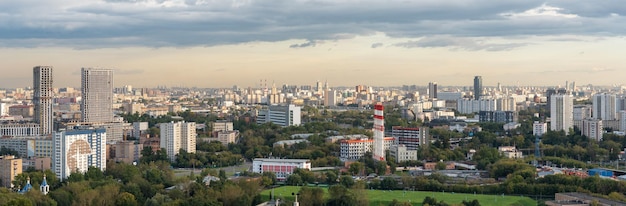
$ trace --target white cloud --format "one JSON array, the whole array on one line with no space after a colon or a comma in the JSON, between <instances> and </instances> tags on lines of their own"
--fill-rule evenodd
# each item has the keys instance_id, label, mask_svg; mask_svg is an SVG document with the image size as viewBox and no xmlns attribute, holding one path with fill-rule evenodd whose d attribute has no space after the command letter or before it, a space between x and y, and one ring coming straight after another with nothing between
<instances>
[{"instance_id":1,"label":"white cloud","mask_svg":"<svg viewBox=\"0 0 626 206\"><path fill-rule=\"evenodd\" d=\"M532 9L530 9L520 13L506 13L500 14L505 17L516 18L540 17L548 17L569 18L574 18L579 17L578 15L574 14L567 14L562 12L564 9L558 7L550 6L546 5L548 4L544 4L540 6Z\"/></svg>"}]
</instances>

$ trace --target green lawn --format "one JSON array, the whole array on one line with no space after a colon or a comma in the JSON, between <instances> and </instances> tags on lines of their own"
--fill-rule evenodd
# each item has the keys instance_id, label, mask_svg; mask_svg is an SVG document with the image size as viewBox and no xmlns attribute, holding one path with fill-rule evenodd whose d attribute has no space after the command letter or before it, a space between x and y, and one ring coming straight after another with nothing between
<instances>
[{"instance_id":1,"label":"green lawn","mask_svg":"<svg viewBox=\"0 0 626 206\"><path fill-rule=\"evenodd\" d=\"M465 200L470 201L474 199L478 200L482 206L504 206L508 205L523 206L533 206L537 204L535 201L527 197L493 195L482 195L451 193L412 191L392 191L372 190L368 190L369 201L371 206L389 205L394 198L402 202L406 202L410 201L414 205L419 206L426 196L430 196L435 198L439 201L443 200L447 203L452 204L458 204ZM274 192L277 197L281 199L286 199L292 201L295 199L291 194L298 191L300 187L292 186L282 186L284 187L275 188ZM264 202L270 199L271 190L266 190L261 193ZM323 188L325 192L325 197L328 198L327 188Z\"/></svg>"}]
</instances>

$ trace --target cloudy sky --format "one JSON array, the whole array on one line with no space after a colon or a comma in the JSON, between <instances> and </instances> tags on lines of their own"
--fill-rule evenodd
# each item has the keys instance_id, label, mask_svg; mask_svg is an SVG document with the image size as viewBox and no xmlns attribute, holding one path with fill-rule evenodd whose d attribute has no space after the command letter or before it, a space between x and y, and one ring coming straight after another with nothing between
<instances>
[{"instance_id":1,"label":"cloudy sky","mask_svg":"<svg viewBox=\"0 0 626 206\"><path fill-rule=\"evenodd\" d=\"M626 74L626 6L623 2L604 0L593 1L479 0L384 0L314 0L104 0L2 0L0 7L0 88L32 86L32 67L38 65L54 65L55 86L80 86L80 67L100 67L116 69L116 86L128 84L138 87L150 87L158 85L211 87L258 86L261 79L278 84L314 84L316 80L327 81L332 85L350 86L360 84L384 86L409 84L426 85L430 81L436 81L441 85L471 85L473 76L481 74L485 85L564 85L565 81L575 81L579 84L607 85L621 84Z\"/></svg>"}]
</instances>

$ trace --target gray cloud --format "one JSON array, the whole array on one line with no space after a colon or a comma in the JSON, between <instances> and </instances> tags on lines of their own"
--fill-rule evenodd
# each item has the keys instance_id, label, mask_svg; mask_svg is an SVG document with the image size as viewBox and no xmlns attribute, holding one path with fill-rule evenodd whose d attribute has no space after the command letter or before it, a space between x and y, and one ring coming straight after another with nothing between
<instances>
[{"instance_id":1,"label":"gray cloud","mask_svg":"<svg viewBox=\"0 0 626 206\"><path fill-rule=\"evenodd\" d=\"M412 38L447 35L461 37L562 35L620 36L626 34L626 27L621 26L626 20L626 5L619 2L609 2L602 4L595 2L556 0L541 1L537 0L492 1L486 0L414 1L395 0L385 1L368 0L356 1L292 1L284 0L274 1L252 0L217 1L195 0L117 0L95 1L52 0L48 1L0 1L0 47L30 47L69 46L77 48L125 47L132 46L165 47L209 46L257 41L273 42L293 39L328 40L351 38L360 35L368 35L380 32L392 37L403 37ZM512 45L492 45L478 50L505 50Z\"/></svg>"},{"instance_id":2,"label":"gray cloud","mask_svg":"<svg viewBox=\"0 0 626 206\"><path fill-rule=\"evenodd\" d=\"M384 46L383 45L383 43L373 43L371 46L371 48L376 48Z\"/></svg>"},{"instance_id":3,"label":"gray cloud","mask_svg":"<svg viewBox=\"0 0 626 206\"><path fill-rule=\"evenodd\" d=\"M298 48L311 47L315 47L316 45L316 41L310 41L310 40L304 43L298 44L293 44L288 47L292 48Z\"/></svg>"},{"instance_id":4,"label":"gray cloud","mask_svg":"<svg viewBox=\"0 0 626 206\"><path fill-rule=\"evenodd\" d=\"M479 40L475 38L464 37L442 36L437 36L433 37L425 37L419 40L415 41L410 41L393 44L395 46L407 48L433 48L444 47L449 48L453 50L461 50L478 51L482 50L487 51L507 51L518 47L525 46L527 43L489 43L484 40Z\"/></svg>"}]
</instances>

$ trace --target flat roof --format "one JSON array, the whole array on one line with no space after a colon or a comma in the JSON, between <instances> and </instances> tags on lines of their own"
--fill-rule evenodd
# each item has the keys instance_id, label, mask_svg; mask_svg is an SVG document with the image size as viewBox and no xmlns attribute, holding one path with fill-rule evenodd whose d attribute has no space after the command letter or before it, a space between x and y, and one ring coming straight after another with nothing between
<instances>
[{"instance_id":1,"label":"flat roof","mask_svg":"<svg viewBox=\"0 0 626 206\"><path fill-rule=\"evenodd\" d=\"M310 162L310 160L308 159L284 159L266 158L255 158L253 161L274 162L286 162L301 163Z\"/></svg>"}]
</instances>

